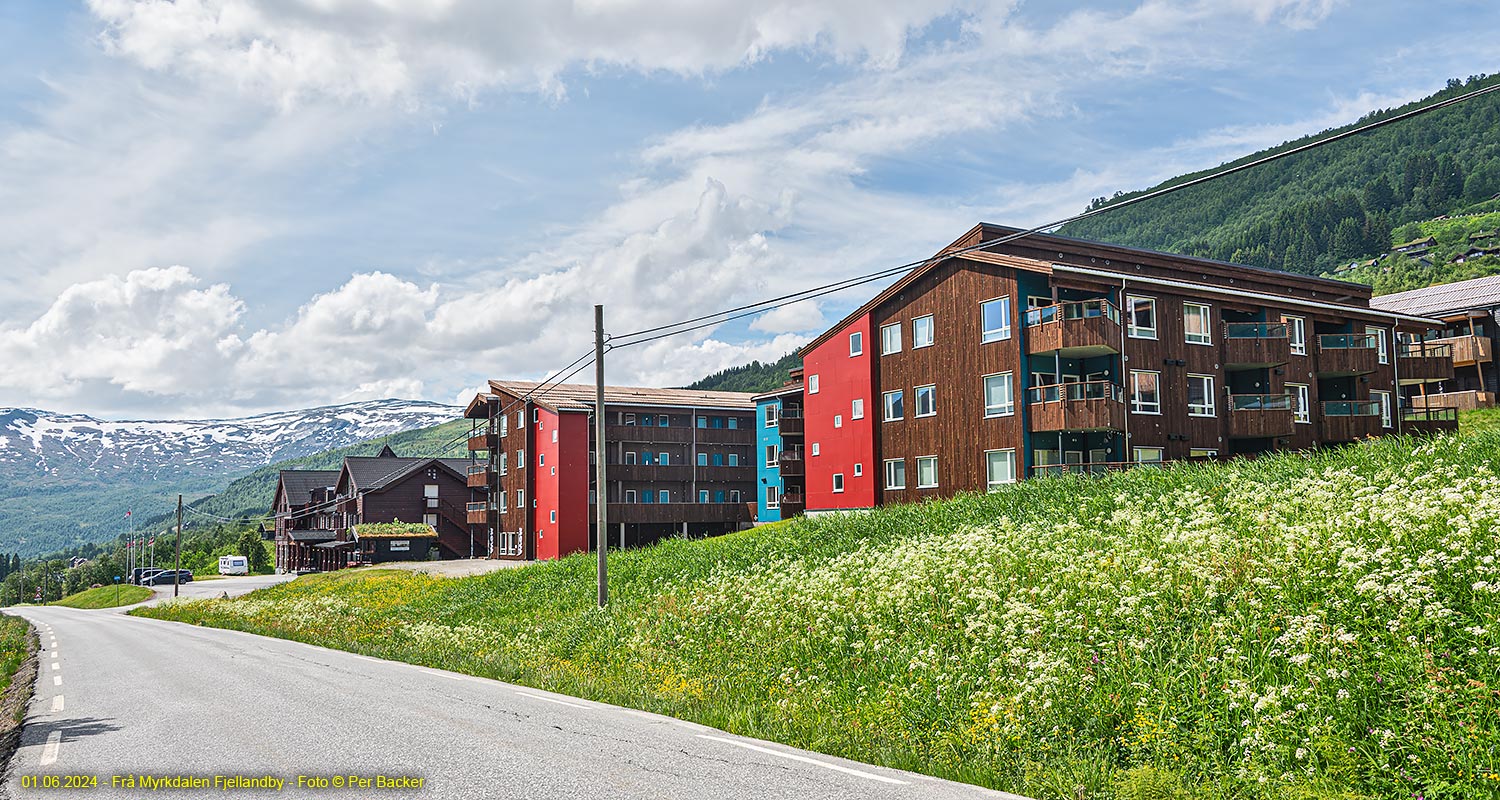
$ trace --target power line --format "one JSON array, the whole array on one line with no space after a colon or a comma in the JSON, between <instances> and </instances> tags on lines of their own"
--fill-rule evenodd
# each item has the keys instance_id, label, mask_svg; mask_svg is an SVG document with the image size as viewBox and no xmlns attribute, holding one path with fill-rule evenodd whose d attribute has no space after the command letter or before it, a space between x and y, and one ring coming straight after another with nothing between
<instances>
[{"instance_id":1,"label":"power line","mask_svg":"<svg viewBox=\"0 0 1500 800\"><path fill-rule=\"evenodd\" d=\"M1500 82L1455 97L1429 104L1250 161L1205 174L1186 181L1085 211L1069 217L987 241L847 279L713 313L619 335L617 346L628 347L725 323L886 278L921 266L968 253L993 247L1068 224L1206 183L1389 125L1460 103L1500 89Z\"/></svg>"}]
</instances>

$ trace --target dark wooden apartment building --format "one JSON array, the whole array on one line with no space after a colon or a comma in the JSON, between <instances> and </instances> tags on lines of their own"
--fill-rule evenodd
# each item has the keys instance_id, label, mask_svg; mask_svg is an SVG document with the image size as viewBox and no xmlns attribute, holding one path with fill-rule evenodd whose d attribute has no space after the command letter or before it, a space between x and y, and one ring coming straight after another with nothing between
<instances>
[{"instance_id":1,"label":"dark wooden apartment building","mask_svg":"<svg viewBox=\"0 0 1500 800\"><path fill-rule=\"evenodd\" d=\"M1421 338L1444 324L1424 316L1372 308L1366 286L1201 259L1045 235L1036 235L935 261L905 275L803 349L807 511L861 508L996 487L1027 476L1063 472L1097 472L1131 464L1230 456L1339 443L1389 433L1451 429L1454 418L1433 412L1401 413L1398 389L1452 380L1452 360L1419 347L1398 347L1399 337ZM1015 230L982 223L945 249L954 250L1005 236Z\"/></svg>"},{"instance_id":2,"label":"dark wooden apartment building","mask_svg":"<svg viewBox=\"0 0 1500 800\"><path fill-rule=\"evenodd\" d=\"M1500 276L1489 276L1372 298L1371 305L1382 310L1438 318L1442 323L1440 330L1431 332L1423 341L1404 344L1405 349L1449 355L1455 372L1451 379L1405 390L1412 409L1451 407L1465 409L1494 406L1500 389L1500 373L1493 356L1500 346Z\"/></svg>"},{"instance_id":3,"label":"dark wooden apartment building","mask_svg":"<svg viewBox=\"0 0 1500 800\"><path fill-rule=\"evenodd\" d=\"M469 526L464 506L470 495L466 478L467 459L399 458L388 447L375 457L346 457L340 470L282 470L272 507L276 518L276 569L284 572L337 569L356 563L484 556L483 544ZM426 524L432 534L404 536L393 540L358 534L361 524L395 522Z\"/></svg>"},{"instance_id":4,"label":"dark wooden apartment building","mask_svg":"<svg viewBox=\"0 0 1500 800\"><path fill-rule=\"evenodd\" d=\"M756 501L755 405L748 393L620 387L605 387L607 485L605 495L611 545L638 546L669 536L708 535L736 530L750 521L750 509ZM596 490L593 483L595 389L592 385L562 384L530 398L537 384L523 381L490 381L489 392L476 396L465 412L474 425L469 447L479 458L468 466L468 485L474 494L467 507L467 521L481 532L493 558L552 559L592 548Z\"/></svg>"}]
</instances>

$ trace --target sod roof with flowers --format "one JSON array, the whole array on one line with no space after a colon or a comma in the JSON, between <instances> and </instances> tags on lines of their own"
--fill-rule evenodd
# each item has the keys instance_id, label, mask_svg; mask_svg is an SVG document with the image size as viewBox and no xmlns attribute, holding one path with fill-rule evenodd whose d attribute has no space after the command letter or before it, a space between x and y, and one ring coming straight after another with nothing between
<instances>
[{"instance_id":1,"label":"sod roof with flowers","mask_svg":"<svg viewBox=\"0 0 1500 800\"><path fill-rule=\"evenodd\" d=\"M357 538L429 538L438 536L436 530L430 525L423 523L409 523L398 521L387 523L364 523L353 526L352 530Z\"/></svg>"}]
</instances>

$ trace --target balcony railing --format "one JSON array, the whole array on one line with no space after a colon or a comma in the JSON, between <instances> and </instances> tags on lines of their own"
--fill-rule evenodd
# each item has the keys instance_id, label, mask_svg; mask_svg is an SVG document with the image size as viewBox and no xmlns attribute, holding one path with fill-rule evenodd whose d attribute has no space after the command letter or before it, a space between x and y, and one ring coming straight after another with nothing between
<instances>
[{"instance_id":1,"label":"balcony railing","mask_svg":"<svg viewBox=\"0 0 1500 800\"><path fill-rule=\"evenodd\" d=\"M1373 334L1322 334L1317 337L1318 345L1317 374L1325 376L1354 375L1374 372L1377 367L1377 336Z\"/></svg>"},{"instance_id":2,"label":"balcony railing","mask_svg":"<svg viewBox=\"0 0 1500 800\"><path fill-rule=\"evenodd\" d=\"M1124 430L1124 387L1109 381L1090 381L1055 384L1033 387L1028 390L1030 429L1035 432L1074 430Z\"/></svg>"},{"instance_id":3,"label":"balcony railing","mask_svg":"<svg viewBox=\"0 0 1500 800\"><path fill-rule=\"evenodd\" d=\"M1452 347L1452 359L1455 366L1471 366L1478 362L1492 362L1492 352L1491 341L1488 337L1472 336L1458 336L1431 340L1424 343L1428 345L1437 345L1446 344Z\"/></svg>"},{"instance_id":4,"label":"balcony railing","mask_svg":"<svg viewBox=\"0 0 1500 800\"><path fill-rule=\"evenodd\" d=\"M478 432L471 435L468 440L468 450L473 451L497 449L499 436L493 432Z\"/></svg>"},{"instance_id":5,"label":"balcony railing","mask_svg":"<svg viewBox=\"0 0 1500 800\"><path fill-rule=\"evenodd\" d=\"M469 465L466 470L466 485L472 489L488 489L494 473L490 465L483 463Z\"/></svg>"},{"instance_id":6,"label":"balcony railing","mask_svg":"<svg viewBox=\"0 0 1500 800\"><path fill-rule=\"evenodd\" d=\"M1225 339L1288 339L1288 326L1284 323L1248 322L1225 322Z\"/></svg>"},{"instance_id":7,"label":"balcony railing","mask_svg":"<svg viewBox=\"0 0 1500 800\"><path fill-rule=\"evenodd\" d=\"M783 408L780 412L778 419L779 434L783 436L800 436L804 434L805 426L801 408Z\"/></svg>"},{"instance_id":8,"label":"balcony railing","mask_svg":"<svg viewBox=\"0 0 1500 800\"><path fill-rule=\"evenodd\" d=\"M1371 401L1325 401L1321 404L1323 439L1327 441L1352 441L1379 435L1382 430L1381 408L1379 403Z\"/></svg>"},{"instance_id":9,"label":"balcony railing","mask_svg":"<svg viewBox=\"0 0 1500 800\"><path fill-rule=\"evenodd\" d=\"M1104 298L1063 303L1031 309L1026 312L1028 354L1059 352L1066 357L1086 357L1118 352L1120 341L1120 310Z\"/></svg>"},{"instance_id":10,"label":"balcony railing","mask_svg":"<svg viewBox=\"0 0 1500 800\"><path fill-rule=\"evenodd\" d=\"M1288 394L1230 394L1229 399L1230 416L1229 423L1229 434L1231 438L1265 438L1287 436L1293 434L1294 426L1292 397Z\"/></svg>"},{"instance_id":11,"label":"balcony railing","mask_svg":"<svg viewBox=\"0 0 1500 800\"><path fill-rule=\"evenodd\" d=\"M1397 347L1398 360L1398 377L1401 385L1408 385L1449 380L1454 376L1453 344L1445 342L1434 342L1418 341L1399 343Z\"/></svg>"},{"instance_id":12,"label":"balcony railing","mask_svg":"<svg viewBox=\"0 0 1500 800\"><path fill-rule=\"evenodd\" d=\"M469 502L465 507L467 523L473 525L480 525L487 524L489 520L489 513L494 507L492 503L486 502Z\"/></svg>"},{"instance_id":13,"label":"balcony railing","mask_svg":"<svg viewBox=\"0 0 1500 800\"><path fill-rule=\"evenodd\" d=\"M1379 417L1381 413L1380 404L1374 401L1324 401L1322 405L1323 415L1327 417Z\"/></svg>"},{"instance_id":14,"label":"balcony railing","mask_svg":"<svg viewBox=\"0 0 1500 800\"><path fill-rule=\"evenodd\" d=\"M1443 407L1432 406L1424 408L1407 408L1402 411L1402 432L1417 434L1426 434L1457 431L1458 427L1458 409L1454 407Z\"/></svg>"},{"instance_id":15,"label":"balcony railing","mask_svg":"<svg viewBox=\"0 0 1500 800\"><path fill-rule=\"evenodd\" d=\"M1325 350L1358 349L1376 350L1378 337L1374 334L1320 334L1318 340L1320 349Z\"/></svg>"},{"instance_id":16,"label":"balcony railing","mask_svg":"<svg viewBox=\"0 0 1500 800\"><path fill-rule=\"evenodd\" d=\"M1224 325L1223 357L1226 370L1254 369L1278 366L1288 363L1291 356L1291 348L1286 323L1247 322L1229 322Z\"/></svg>"},{"instance_id":17,"label":"balcony railing","mask_svg":"<svg viewBox=\"0 0 1500 800\"><path fill-rule=\"evenodd\" d=\"M805 476L805 464L802 451L783 451L778 458L779 473L783 476Z\"/></svg>"}]
</instances>

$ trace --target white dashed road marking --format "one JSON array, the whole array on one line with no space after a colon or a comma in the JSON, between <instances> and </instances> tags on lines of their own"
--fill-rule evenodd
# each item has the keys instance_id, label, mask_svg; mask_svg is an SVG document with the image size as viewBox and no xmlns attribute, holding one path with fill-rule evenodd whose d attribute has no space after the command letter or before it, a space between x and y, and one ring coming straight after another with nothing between
<instances>
[{"instance_id":1,"label":"white dashed road marking","mask_svg":"<svg viewBox=\"0 0 1500 800\"><path fill-rule=\"evenodd\" d=\"M906 785L905 781L849 768L795 754L782 752L744 742L715 736L699 734L698 738L708 739L783 758L809 764L868 779L891 784Z\"/></svg>"},{"instance_id":2,"label":"white dashed road marking","mask_svg":"<svg viewBox=\"0 0 1500 800\"><path fill-rule=\"evenodd\" d=\"M60 686L62 683L62 676L57 675L53 678L55 686Z\"/></svg>"},{"instance_id":3,"label":"white dashed road marking","mask_svg":"<svg viewBox=\"0 0 1500 800\"><path fill-rule=\"evenodd\" d=\"M61 735L61 731L53 731L49 735L40 760L40 766L48 766L56 762L59 754Z\"/></svg>"},{"instance_id":4,"label":"white dashed road marking","mask_svg":"<svg viewBox=\"0 0 1500 800\"><path fill-rule=\"evenodd\" d=\"M51 712L54 713L61 713L64 709L64 696L60 694L54 696L52 701Z\"/></svg>"}]
</instances>

